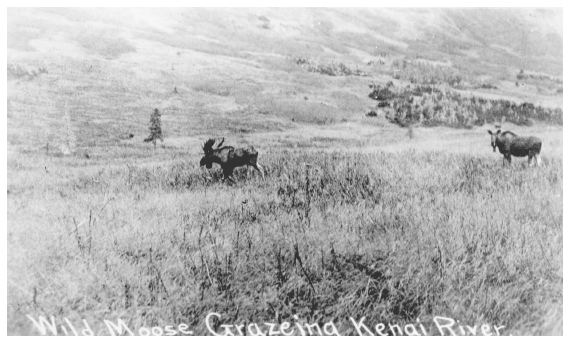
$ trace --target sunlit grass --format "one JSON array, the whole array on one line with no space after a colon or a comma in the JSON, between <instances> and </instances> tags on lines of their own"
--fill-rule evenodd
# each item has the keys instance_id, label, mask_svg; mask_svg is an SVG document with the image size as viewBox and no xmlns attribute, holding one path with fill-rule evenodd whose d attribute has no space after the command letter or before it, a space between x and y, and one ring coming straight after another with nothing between
<instances>
[{"instance_id":1,"label":"sunlit grass","mask_svg":"<svg viewBox=\"0 0 570 343\"><path fill-rule=\"evenodd\" d=\"M25 314L48 315L88 318L95 323L119 315L137 327L185 322L206 334L202 318L215 309L229 321L239 308L238 321L292 321L294 313L308 322L335 321L343 334L356 333L347 318L366 316L372 322L405 323L438 315L455 318L467 323L494 323L506 326L506 334L550 334L553 329L540 320L562 304L562 160L546 157L544 168L503 168L496 159L441 152L398 154L307 153L299 150L292 152L270 152L263 157L268 178L264 181L253 170L237 169L235 186L223 184L219 170L208 173L193 163L176 163L151 167L128 166L98 169L92 172L76 172L62 181L43 184L9 197L9 313L9 326L13 332L32 333ZM26 194L26 203L18 202Z\"/></svg>"}]
</instances>

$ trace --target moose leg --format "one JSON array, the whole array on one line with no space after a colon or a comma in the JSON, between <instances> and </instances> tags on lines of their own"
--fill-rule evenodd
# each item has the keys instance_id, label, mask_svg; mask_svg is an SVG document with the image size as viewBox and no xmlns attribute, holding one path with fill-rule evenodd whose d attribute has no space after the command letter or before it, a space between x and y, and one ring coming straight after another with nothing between
<instances>
[{"instance_id":1,"label":"moose leg","mask_svg":"<svg viewBox=\"0 0 570 343\"><path fill-rule=\"evenodd\" d=\"M233 169L231 168L226 168L228 169L223 169L224 178L222 179L225 181L229 180L233 182L236 182L231 177L233 173Z\"/></svg>"},{"instance_id":2,"label":"moose leg","mask_svg":"<svg viewBox=\"0 0 570 343\"><path fill-rule=\"evenodd\" d=\"M535 156L534 156L537 166L541 166L542 164L540 156L540 154L535 154Z\"/></svg>"},{"instance_id":3,"label":"moose leg","mask_svg":"<svg viewBox=\"0 0 570 343\"><path fill-rule=\"evenodd\" d=\"M531 153L529 153L528 158L528 166L530 167L532 166L532 162L534 158L535 160L535 156Z\"/></svg>"},{"instance_id":4,"label":"moose leg","mask_svg":"<svg viewBox=\"0 0 570 343\"><path fill-rule=\"evenodd\" d=\"M504 156L503 163L503 167L505 163L505 160L508 161L510 167L511 163L511 155L509 153L505 153Z\"/></svg>"},{"instance_id":5,"label":"moose leg","mask_svg":"<svg viewBox=\"0 0 570 343\"><path fill-rule=\"evenodd\" d=\"M264 174L263 168L257 161L256 163L251 165L261 174L263 179L265 179L265 172Z\"/></svg>"}]
</instances>

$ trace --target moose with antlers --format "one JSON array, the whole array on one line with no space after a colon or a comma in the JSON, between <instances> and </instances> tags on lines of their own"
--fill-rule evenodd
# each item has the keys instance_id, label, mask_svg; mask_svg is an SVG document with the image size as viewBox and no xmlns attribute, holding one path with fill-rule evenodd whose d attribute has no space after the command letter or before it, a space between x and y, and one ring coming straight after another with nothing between
<instances>
[{"instance_id":1,"label":"moose with antlers","mask_svg":"<svg viewBox=\"0 0 570 343\"><path fill-rule=\"evenodd\" d=\"M235 168L242 166L251 166L257 170L265 180L265 175L262 166L257 162L258 152L254 147L236 149L231 146L222 146L224 138L219 142L215 148L216 140L211 138L206 141L202 147L205 156L200 161L200 166L206 166L206 168L211 169L213 163L219 164L223 171L224 181L228 179L235 182L231 177Z\"/></svg>"}]
</instances>

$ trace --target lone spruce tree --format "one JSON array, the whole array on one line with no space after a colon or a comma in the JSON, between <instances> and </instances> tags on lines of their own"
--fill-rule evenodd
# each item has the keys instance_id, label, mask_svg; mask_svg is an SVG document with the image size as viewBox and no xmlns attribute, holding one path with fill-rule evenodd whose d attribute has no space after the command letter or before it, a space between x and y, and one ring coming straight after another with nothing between
<instances>
[{"instance_id":1,"label":"lone spruce tree","mask_svg":"<svg viewBox=\"0 0 570 343\"><path fill-rule=\"evenodd\" d=\"M160 139L162 143L163 141L163 137L161 125L161 118L160 120L161 115L158 109L155 108L154 112L151 114L150 123L149 130L150 128L150 136L143 141L146 142L150 142L152 141L154 145L154 149L156 149L156 143L157 139Z\"/></svg>"}]
</instances>

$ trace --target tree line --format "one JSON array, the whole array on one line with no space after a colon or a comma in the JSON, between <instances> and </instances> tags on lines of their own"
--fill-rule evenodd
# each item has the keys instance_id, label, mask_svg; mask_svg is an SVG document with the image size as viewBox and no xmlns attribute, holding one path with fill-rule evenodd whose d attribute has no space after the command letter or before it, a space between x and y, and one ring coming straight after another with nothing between
<instances>
[{"instance_id":1,"label":"tree line","mask_svg":"<svg viewBox=\"0 0 570 343\"><path fill-rule=\"evenodd\" d=\"M504 120L520 125L532 126L535 121L539 121L557 125L563 125L562 110L559 108L547 108L526 102L520 103L502 99L487 99L473 96L467 97L455 91L432 85L419 85L396 88L392 82L388 82L385 86L371 85L372 91L368 97L379 101L378 106L385 114L387 119L402 126L418 123L424 126L436 126L440 125L469 128L475 126L480 126L486 123Z\"/></svg>"}]
</instances>

